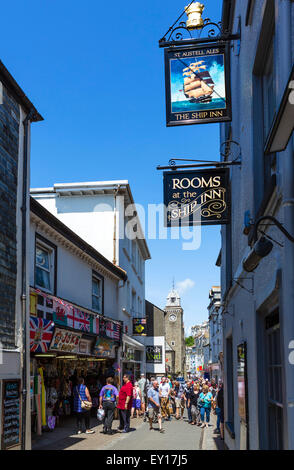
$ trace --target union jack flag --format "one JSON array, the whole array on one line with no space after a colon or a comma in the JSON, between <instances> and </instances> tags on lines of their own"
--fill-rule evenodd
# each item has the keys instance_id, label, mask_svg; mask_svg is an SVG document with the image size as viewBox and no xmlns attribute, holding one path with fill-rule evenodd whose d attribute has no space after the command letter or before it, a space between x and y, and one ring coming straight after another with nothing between
<instances>
[{"instance_id":1,"label":"union jack flag","mask_svg":"<svg viewBox=\"0 0 294 470\"><path fill-rule=\"evenodd\" d=\"M52 321L41 318L30 317L30 352L46 353L48 351L51 340L52 340L54 324Z\"/></svg>"},{"instance_id":2,"label":"union jack flag","mask_svg":"<svg viewBox=\"0 0 294 470\"><path fill-rule=\"evenodd\" d=\"M109 321L107 321L106 324L106 336L110 338L119 341L120 339L120 325L116 323Z\"/></svg>"}]
</instances>

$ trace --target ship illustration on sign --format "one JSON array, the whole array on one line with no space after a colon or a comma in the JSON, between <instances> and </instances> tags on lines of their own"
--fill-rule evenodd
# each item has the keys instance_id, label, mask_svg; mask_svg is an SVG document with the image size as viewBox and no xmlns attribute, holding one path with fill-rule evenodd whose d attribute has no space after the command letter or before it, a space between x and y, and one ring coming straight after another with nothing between
<instances>
[{"instance_id":1,"label":"ship illustration on sign","mask_svg":"<svg viewBox=\"0 0 294 470\"><path fill-rule=\"evenodd\" d=\"M205 61L200 61L191 63L189 67L184 68L183 72L184 82L184 93L186 98L192 103L210 103L212 100L212 95L214 91L215 84L205 64Z\"/></svg>"}]
</instances>

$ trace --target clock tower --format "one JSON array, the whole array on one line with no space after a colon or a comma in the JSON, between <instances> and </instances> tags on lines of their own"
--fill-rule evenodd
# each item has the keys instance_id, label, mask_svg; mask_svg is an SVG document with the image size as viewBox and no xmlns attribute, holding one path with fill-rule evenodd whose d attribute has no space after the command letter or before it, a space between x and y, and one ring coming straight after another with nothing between
<instances>
[{"instance_id":1,"label":"clock tower","mask_svg":"<svg viewBox=\"0 0 294 470\"><path fill-rule=\"evenodd\" d=\"M184 333L183 310L181 306L181 300L178 293L173 286L167 297L167 300L165 310L165 339L174 352L173 368L170 370L172 374L184 376L185 370L185 340Z\"/></svg>"}]
</instances>

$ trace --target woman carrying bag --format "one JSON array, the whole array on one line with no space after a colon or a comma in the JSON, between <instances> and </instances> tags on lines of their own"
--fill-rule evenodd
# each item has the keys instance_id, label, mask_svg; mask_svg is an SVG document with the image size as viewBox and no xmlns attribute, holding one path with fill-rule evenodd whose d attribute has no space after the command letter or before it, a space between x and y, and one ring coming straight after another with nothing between
<instances>
[{"instance_id":1,"label":"woman carrying bag","mask_svg":"<svg viewBox=\"0 0 294 470\"><path fill-rule=\"evenodd\" d=\"M88 388L85 386L83 378L78 378L78 385L74 389L74 410L77 416L77 422L78 434L82 434L82 421L85 421L86 434L92 434L95 432L92 430L90 430L90 414L92 406L92 400Z\"/></svg>"}]
</instances>

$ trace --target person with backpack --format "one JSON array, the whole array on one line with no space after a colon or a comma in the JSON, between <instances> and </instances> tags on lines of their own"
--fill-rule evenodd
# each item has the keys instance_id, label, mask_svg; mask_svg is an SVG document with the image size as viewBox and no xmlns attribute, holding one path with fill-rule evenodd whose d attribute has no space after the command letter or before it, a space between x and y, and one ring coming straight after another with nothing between
<instances>
[{"instance_id":1,"label":"person with backpack","mask_svg":"<svg viewBox=\"0 0 294 470\"><path fill-rule=\"evenodd\" d=\"M113 385L115 380L111 377L106 378L106 385L101 389L99 397L100 403L99 408L104 410L105 414L103 420L103 433L106 434L112 435L114 431L112 430L112 426L114 415L114 411L116 407L116 401L119 394L117 388Z\"/></svg>"}]
</instances>

